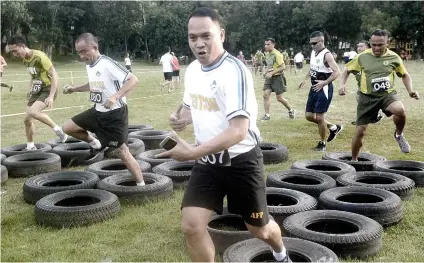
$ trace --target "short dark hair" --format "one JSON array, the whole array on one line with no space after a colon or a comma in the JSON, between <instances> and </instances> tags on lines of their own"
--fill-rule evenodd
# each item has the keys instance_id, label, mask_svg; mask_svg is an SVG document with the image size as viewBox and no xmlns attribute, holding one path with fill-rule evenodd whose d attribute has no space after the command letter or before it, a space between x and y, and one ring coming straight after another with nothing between
<instances>
[{"instance_id":1,"label":"short dark hair","mask_svg":"<svg viewBox=\"0 0 424 263\"><path fill-rule=\"evenodd\" d=\"M77 43L81 41L85 41L87 43L94 44L98 45L98 41L96 37L91 33L85 33L81 34L76 40L75 43Z\"/></svg>"},{"instance_id":2,"label":"short dark hair","mask_svg":"<svg viewBox=\"0 0 424 263\"><path fill-rule=\"evenodd\" d=\"M268 39L267 37L265 41L271 41L274 45L275 43L276 42L274 38L269 37Z\"/></svg>"},{"instance_id":3,"label":"short dark hair","mask_svg":"<svg viewBox=\"0 0 424 263\"><path fill-rule=\"evenodd\" d=\"M377 29L373 31L371 35L372 37L373 35L378 36L389 37L389 32L387 30L381 29Z\"/></svg>"},{"instance_id":4,"label":"short dark hair","mask_svg":"<svg viewBox=\"0 0 424 263\"><path fill-rule=\"evenodd\" d=\"M192 12L189 18L190 19L193 17L208 17L214 22L218 22L216 23L220 24L219 16L218 15L215 11L210 8L206 7L201 7Z\"/></svg>"},{"instance_id":5,"label":"short dark hair","mask_svg":"<svg viewBox=\"0 0 424 263\"><path fill-rule=\"evenodd\" d=\"M312 33L311 32L310 38L323 37L324 39L324 34L320 31L316 31Z\"/></svg>"},{"instance_id":6,"label":"short dark hair","mask_svg":"<svg viewBox=\"0 0 424 263\"><path fill-rule=\"evenodd\" d=\"M18 35L14 35L16 36L12 36L8 41L8 45L14 45L21 46L26 45L26 42L23 37L22 37Z\"/></svg>"}]
</instances>

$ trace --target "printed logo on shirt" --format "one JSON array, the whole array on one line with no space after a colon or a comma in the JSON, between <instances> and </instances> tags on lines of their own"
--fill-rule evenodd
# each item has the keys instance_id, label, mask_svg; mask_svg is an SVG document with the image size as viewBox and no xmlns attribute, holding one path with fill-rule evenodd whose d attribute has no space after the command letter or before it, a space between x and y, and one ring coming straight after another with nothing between
<instances>
[{"instance_id":1,"label":"printed logo on shirt","mask_svg":"<svg viewBox=\"0 0 424 263\"><path fill-rule=\"evenodd\" d=\"M384 65L386 66L390 63L388 61L384 61L383 64Z\"/></svg>"},{"instance_id":2,"label":"printed logo on shirt","mask_svg":"<svg viewBox=\"0 0 424 263\"><path fill-rule=\"evenodd\" d=\"M210 87L213 91L217 86L215 79L210 86Z\"/></svg>"},{"instance_id":3,"label":"printed logo on shirt","mask_svg":"<svg viewBox=\"0 0 424 263\"><path fill-rule=\"evenodd\" d=\"M215 112L220 111L219 107L217 103L216 98L211 98L196 94L190 94L192 101L191 109L192 108L201 111Z\"/></svg>"},{"instance_id":4,"label":"printed logo on shirt","mask_svg":"<svg viewBox=\"0 0 424 263\"><path fill-rule=\"evenodd\" d=\"M103 81L91 81L89 82L90 90L98 90L105 89L105 86Z\"/></svg>"},{"instance_id":5,"label":"printed logo on shirt","mask_svg":"<svg viewBox=\"0 0 424 263\"><path fill-rule=\"evenodd\" d=\"M96 73L97 78L98 76L99 78L101 74L98 70Z\"/></svg>"},{"instance_id":6,"label":"printed logo on shirt","mask_svg":"<svg viewBox=\"0 0 424 263\"><path fill-rule=\"evenodd\" d=\"M263 218L264 212L256 212L255 214L255 212L251 214L251 218L256 219L258 219Z\"/></svg>"}]
</instances>

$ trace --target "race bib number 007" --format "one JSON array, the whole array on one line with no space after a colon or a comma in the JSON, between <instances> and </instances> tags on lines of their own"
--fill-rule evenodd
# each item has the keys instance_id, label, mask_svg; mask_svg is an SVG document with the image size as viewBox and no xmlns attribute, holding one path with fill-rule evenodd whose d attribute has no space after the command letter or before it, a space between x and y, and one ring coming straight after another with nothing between
<instances>
[{"instance_id":1,"label":"race bib number 007","mask_svg":"<svg viewBox=\"0 0 424 263\"><path fill-rule=\"evenodd\" d=\"M98 92L90 91L90 101L97 103L102 103L102 92Z\"/></svg>"},{"instance_id":2,"label":"race bib number 007","mask_svg":"<svg viewBox=\"0 0 424 263\"><path fill-rule=\"evenodd\" d=\"M373 90L373 92L382 92L386 91L391 88L391 85L389 77L383 77L381 78L372 79L371 81L371 83Z\"/></svg>"},{"instance_id":3,"label":"race bib number 007","mask_svg":"<svg viewBox=\"0 0 424 263\"><path fill-rule=\"evenodd\" d=\"M231 165L231 161L228 150L225 150L220 152L201 157L198 161L201 164L207 165L222 166L229 166Z\"/></svg>"},{"instance_id":4,"label":"race bib number 007","mask_svg":"<svg viewBox=\"0 0 424 263\"><path fill-rule=\"evenodd\" d=\"M33 80L33 85L31 91L32 94L36 94L39 93L42 87L42 81L40 80Z\"/></svg>"}]
</instances>

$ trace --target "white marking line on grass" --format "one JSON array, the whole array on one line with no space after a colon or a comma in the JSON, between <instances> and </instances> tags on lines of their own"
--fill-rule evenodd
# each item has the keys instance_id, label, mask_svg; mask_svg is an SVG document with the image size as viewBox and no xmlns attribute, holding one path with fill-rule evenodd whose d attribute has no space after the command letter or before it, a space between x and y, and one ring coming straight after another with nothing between
<instances>
[{"instance_id":1,"label":"white marking line on grass","mask_svg":"<svg viewBox=\"0 0 424 263\"><path fill-rule=\"evenodd\" d=\"M176 92L174 93L162 94L136 98L128 99L126 100L129 101L143 99L151 98L156 97L167 96L175 94L180 94L184 92ZM63 110L72 108L76 108L81 107L81 108L86 107L91 107L91 105L79 105L75 106L72 106L57 108L45 110L42 111L44 112L55 111L59 110ZM7 117L17 116L27 114L24 112L22 113L18 113L3 115L0 116L0 118Z\"/></svg>"}]
</instances>

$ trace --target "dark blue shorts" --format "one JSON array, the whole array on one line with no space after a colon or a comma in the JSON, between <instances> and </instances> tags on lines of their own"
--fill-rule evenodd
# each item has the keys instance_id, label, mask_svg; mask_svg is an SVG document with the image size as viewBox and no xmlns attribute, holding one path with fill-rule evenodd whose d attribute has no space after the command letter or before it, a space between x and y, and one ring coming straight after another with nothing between
<instances>
[{"instance_id":1,"label":"dark blue shorts","mask_svg":"<svg viewBox=\"0 0 424 263\"><path fill-rule=\"evenodd\" d=\"M306 112L319 113L323 113L327 112L332 100L333 94L333 84L331 83L326 87L317 92L313 91L311 87L308 97L308 100L306 106Z\"/></svg>"}]
</instances>

